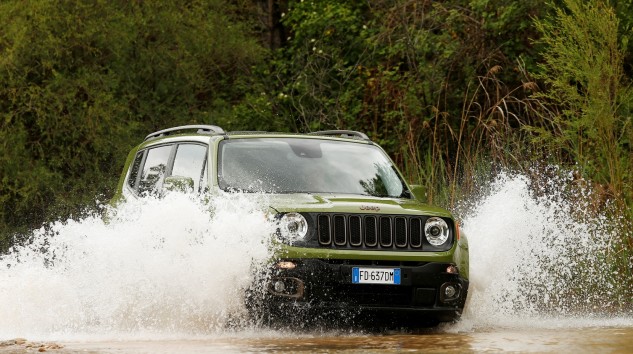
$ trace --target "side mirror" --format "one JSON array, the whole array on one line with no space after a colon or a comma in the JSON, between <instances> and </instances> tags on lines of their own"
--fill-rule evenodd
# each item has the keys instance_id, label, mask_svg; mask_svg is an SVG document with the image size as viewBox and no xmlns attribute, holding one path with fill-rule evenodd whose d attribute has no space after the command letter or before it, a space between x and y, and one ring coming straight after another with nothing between
<instances>
[{"instance_id":1,"label":"side mirror","mask_svg":"<svg viewBox=\"0 0 633 354\"><path fill-rule=\"evenodd\" d=\"M177 176L169 176L164 179L163 186L163 191L175 191L185 193L189 193L193 192L194 188L194 183L193 179L189 177Z\"/></svg>"},{"instance_id":2,"label":"side mirror","mask_svg":"<svg viewBox=\"0 0 633 354\"><path fill-rule=\"evenodd\" d=\"M427 200L427 190L425 186L421 185L410 185L410 191L411 193L418 201L422 202L426 202Z\"/></svg>"}]
</instances>

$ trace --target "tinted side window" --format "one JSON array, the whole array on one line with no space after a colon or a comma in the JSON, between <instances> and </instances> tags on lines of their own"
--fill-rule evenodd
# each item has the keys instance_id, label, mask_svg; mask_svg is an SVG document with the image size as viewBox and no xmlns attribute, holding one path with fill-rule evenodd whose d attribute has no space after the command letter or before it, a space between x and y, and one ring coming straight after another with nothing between
<instances>
[{"instance_id":1,"label":"tinted side window","mask_svg":"<svg viewBox=\"0 0 633 354\"><path fill-rule=\"evenodd\" d=\"M180 144L178 146L171 175L173 176L190 177L194 182L194 191L200 191L200 184L203 177L204 168L207 149L206 146L191 144Z\"/></svg>"},{"instance_id":2,"label":"tinted side window","mask_svg":"<svg viewBox=\"0 0 633 354\"><path fill-rule=\"evenodd\" d=\"M171 150L173 146L161 146L148 150L146 160L142 170L141 179L138 188L139 193L159 191L162 187L162 183L166 173Z\"/></svg>"},{"instance_id":3,"label":"tinted side window","mask_svg":"<svg viewBox=\"0 0 633 354\"><path fill-rule=\"evenodd\" d=\"M136 154L136 155L135 159L132 165L131 169L127 182L129 187L133 189L136 187L136 184L139 170L145 151L141 151Z\"/></svg>"}]
</instances>

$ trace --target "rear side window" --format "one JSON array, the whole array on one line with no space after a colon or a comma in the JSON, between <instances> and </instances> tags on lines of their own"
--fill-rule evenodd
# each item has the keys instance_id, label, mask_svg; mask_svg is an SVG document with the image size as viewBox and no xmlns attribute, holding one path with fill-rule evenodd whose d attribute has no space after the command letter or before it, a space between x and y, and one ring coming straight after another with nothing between
<instances>
[{"instance_id":1,"label":"rear side window","mask_svg":"<svg viewBox=\"0 0 633 354\"><path fill-rule=\"evenodd\" d=\"M150 193L158 191L162 188L162 183L167 172L170 154L173 147L169 145L167 146L162 146L154 148L148 150L141 176L138 188L138 193Z\"/></svg>"},{"instance_id":2,"label":"rear side window","mask_svg":"<svg viewBox=\"0 0 633 354\"><path fill-rule=\"evenodd\" d=\"M194 181L194 191L200 191L200 187L204 174L206 152L207 148L203 145L185 144L178 145L171 174L172 176L189 177Z\"/></svg>"},{"instance_id":3,"label":"rear side window","mask_svg":"<svg viewBox=\"0 0 633 354\"><path fill-rule=\"evenodd\" d=\"M145 153L145 151L141 151L136 154L136 155L135 159L132 165L130 173L128 177L127 183L130 188L135 189L137 181L138 175L139 170Z\"/></svg>"}]
</instances>

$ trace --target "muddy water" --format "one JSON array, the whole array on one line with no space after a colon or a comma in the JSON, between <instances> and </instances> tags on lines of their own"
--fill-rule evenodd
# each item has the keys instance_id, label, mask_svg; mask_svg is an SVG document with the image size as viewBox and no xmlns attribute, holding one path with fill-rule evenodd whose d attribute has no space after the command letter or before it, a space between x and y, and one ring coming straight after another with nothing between
<instances>
[{"instance_id":1,"label":"muddy water","mask_svg":"<svg viewBox=\"0 0 633 354\"><path fill-rule=\"evenodd\" d=\"M48 225L33 233L31 242L0 257L0 352L120 353L343 352L581 352L633 353L633 313L617 306L631 300L622 297L617 273L607 270L605 251L617 236L602 217L584 216L577 200L571 201L555 192L563 190L553 181L547 192L535 196L527 178L503 176L489 186L490 192L462 215L463 229L469 238L471 261L471 289L463 318L460 322L430 330L379 333L351 330L297 332L235 326L244 315L242 291L250 282L251 269L270 255L269 241L272 228L260 210L265 199L253 201L251 196L233 195L214 199L209 206L176 194L161 201L145 200L123 206L105 222L98 216Z\"/></svg>"},{"instance_id":2,"label":"muddy water","mask_svg":"<svg viewBox=\"0 0 633 354\"><path fill-rule=\"evenodd\" d=\"M210 338L159 340L100 341L66 342L29 342L14 345L0 344L0 352L28 353L37 351L43 348L48 352L64 353L244 353L302 352L309 353L390 353L413 352L436 353L502 352L563 353L633 353L633 327L588 327L590 328L515 329L499 328L462 333L447 333L440 330L417 333L350 334L342 333L291 335L287 333L259 333L259 337L252 333L236 333Z\"/></svg>"}]
</instances>

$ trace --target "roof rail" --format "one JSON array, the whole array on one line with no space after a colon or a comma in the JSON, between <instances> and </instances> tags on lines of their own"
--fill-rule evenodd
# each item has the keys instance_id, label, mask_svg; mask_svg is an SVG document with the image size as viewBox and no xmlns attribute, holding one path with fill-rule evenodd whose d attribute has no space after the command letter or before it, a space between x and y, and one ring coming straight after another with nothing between
<instances>
[{"instance_id":1,"label":"roof rail","mask_svg":"<svg viewBox=\"0 0 633 354\"><path fill-rule=\"evenodd\" d=\"M196 129L198 134L208 134L212 135L219 134L225 134L225 131L221 128L217 126L213 125L187 125L185 126L180 126L166 129L155 132L150 134L146 136L144 140L154 139L160 137L169 135L178 132L188 130L192 130Z\"/></svg>"},{"instance_id":2,"label":"roof rail","mask_svg":"<svg viewBox=\"0 0 633 354\"><path fill-rule=\"evenodd\" d=\"M266 131L230 131L226 133L229 135L242 135L259 134L266 134L266 133L270 134L270 132Z\"/></svg>"},{"instance_id":3,"label":"roof rail","mask_svg":"<svg viewBox=\"0 0 633 354\"><path fill-rule=\"evenodd\" d=\"M346 138L355 138L364 140L371 141L368 136L364 133L358 131L348 130L327 130L323 131L312 132L308 134L313 135L336 136Z\"/></svg>"}]
</instances>

